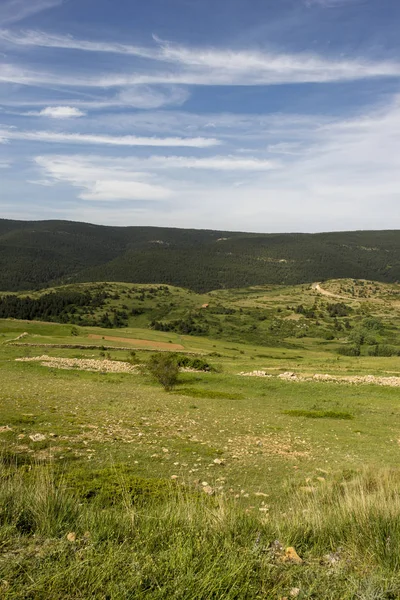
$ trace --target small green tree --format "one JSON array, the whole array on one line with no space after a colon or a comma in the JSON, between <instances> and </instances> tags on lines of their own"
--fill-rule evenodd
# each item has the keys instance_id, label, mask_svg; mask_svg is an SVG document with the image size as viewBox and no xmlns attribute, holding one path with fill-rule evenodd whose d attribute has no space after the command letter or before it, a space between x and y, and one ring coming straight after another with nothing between
<instances>
[{"instance_id":1,"label":"small green tree","mask_svg":"<svg viewBox=\"0 0 400 600\"><path fill-rule=\"evenodd\" d=\"M178 379L179 369L175 355L171 353L158 353L153 355L152 355L148 363L148 368L153 378L161 384L167 392L171 390L175 387Z\"/></svg>"}]
</instances>

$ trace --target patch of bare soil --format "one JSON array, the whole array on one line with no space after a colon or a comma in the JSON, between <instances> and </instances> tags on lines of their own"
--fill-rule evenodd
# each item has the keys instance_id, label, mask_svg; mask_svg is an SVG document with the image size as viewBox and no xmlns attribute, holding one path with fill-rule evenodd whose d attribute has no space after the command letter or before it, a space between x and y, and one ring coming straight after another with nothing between
<instances>
[{"instance_id":1,"label":"patch of bare soil","mask_svg":"<svg viewBox=\"0 0 400 600\"><path fill-rule=\"evenodd\" d=\"M319 283L314 283L313 285L312 283L312 288L322 295L327 297L341 299L346 300L350 299L343 296L338 295L323 289Z\"/></svg>"},{"instance_id":2,"label":"patch of bare soil","mask_svg":"<svg viewBox=\"0 0 400 600\"><path fill-rule=\"evenodd\" d=\"M184 350L184 347L182 345L173 343L152 341L148 340L131 338L107 336L103 336L94 334L90 334L88 337L91 339L103 339L109 341L128 343L134 345L138 347L150 347L155 349L164 350Z\"/></svg>"},{"instance_id":3,"label":"patch of bare soil","mask_svg":"<svg viewBox=\"0 0 400 600\"><path fill-rule=\"evenodd\" d=\"M106 360L87 359L65 358L52 357L45 355L37 357L33 357L17 358L16 361L23 362L40 362L42 366L70 370L75 369L99 372L122 373L137 373L137 367L126 362Z\"/></svg>"},{"instance_id":4,"label":"patch of bare soil","mask_svg":"<svg viewBox=\"0 0 400 600\"><path fill-rule=\"evenodd\" d=\"M276 376L268 373L265 371L259 370L246 373L246 372L239 373L240 376L253 377L276 378L292 382L315 381L342 383L361 385L362 384L370 384L393 387L400 387L400 377L397 376L381 377L370 375L346 376L323 374L316 374L312 375L298 374L291 372L286 372Z\"/></svg>"}]
</instances>

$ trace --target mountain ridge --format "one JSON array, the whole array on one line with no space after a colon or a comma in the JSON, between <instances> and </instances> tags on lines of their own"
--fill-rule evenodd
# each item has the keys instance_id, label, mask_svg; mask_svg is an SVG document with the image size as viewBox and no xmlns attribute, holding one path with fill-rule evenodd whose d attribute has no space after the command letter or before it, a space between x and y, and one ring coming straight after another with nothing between
<instances>
[{"instance_id":1,"label":"mountain ridge","mask_svg":"<svg viewBox=\"0 0 400 600\"><path fill-rule=\"evenodd\" d=\"M216 289L267 284L297 284L336 278L368 279L390 283L400 281L400 230L354 231L314 233L272 233L266 234L204 229L190 229L138 226L120 227L61 220L23 221L0 219L0 291L18 291L43 288L49 285L76 282L107 281L123 281L129 283L163 283L188 288L200 292Z\"/></svg>"}]
</instances>

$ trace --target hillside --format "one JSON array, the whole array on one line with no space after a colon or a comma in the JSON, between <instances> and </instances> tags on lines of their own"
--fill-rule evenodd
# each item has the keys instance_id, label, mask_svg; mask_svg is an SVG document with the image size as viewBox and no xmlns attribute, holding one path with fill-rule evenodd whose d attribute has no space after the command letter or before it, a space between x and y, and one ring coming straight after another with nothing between
<instances>
[{"instance_id":1,"label":"hillside","mask_svg":"<svg viewBox=\"0 0 400 600\"><path fill-rule=\"evenodd\" d=\"M292 285L334 278L352 278L391 282L400 281L400 231L366 231L311 234L261 234L204 230L193 230L152 227L111 227L64 221L22 221L0 220L0 289L6 291L38 289L54 284L78 282L109 281L168 284L203 292L217 289L269 284Z\"/></svg>"},{"instance_id":2,"label":"hillside","mask_svg":"<svg viewBox=\"0 0 400 600\"><path fill-rule=\"evenodd\" d=\"M318 350L322 345L325 349L350 355L400 356L398 307L400 303L400 285L384 284L365 280L343 279L298 286L257 286L241 289L217 290L207 294L198 294L182 288L163 285L111 283L72 284L30 293L0 294L0 319L9 318L70 324L72 335L77 335L78 327L88 328L119 329L137 328L181 336L186 335L240 343L250 343L263 346ZM104 336L104 331L101 336L111 340L115 334Z\"/></svg>"}]
</instances>

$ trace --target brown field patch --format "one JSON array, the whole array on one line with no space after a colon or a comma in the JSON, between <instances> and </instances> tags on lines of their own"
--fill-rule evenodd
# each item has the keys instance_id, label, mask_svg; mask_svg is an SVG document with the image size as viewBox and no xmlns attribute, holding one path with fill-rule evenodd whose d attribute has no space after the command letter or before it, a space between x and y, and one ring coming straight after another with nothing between
<instances>
[{"instance_id":1,"label":"brown field patch","mask_svg":"<svg viewBox=\"0 0 400 600\"><path fill-rule=\"evenodd\" d=\"M150 347L155 349L164 350L184 350L184 346L178 344L166 342L160 342L148 340L131 338L126 338L110 336L103 336L95 334L90 334L88 337L91 339L103 339L109 341L121 342L131 344L140 347Z\"/></svg>"}]
</instances>

